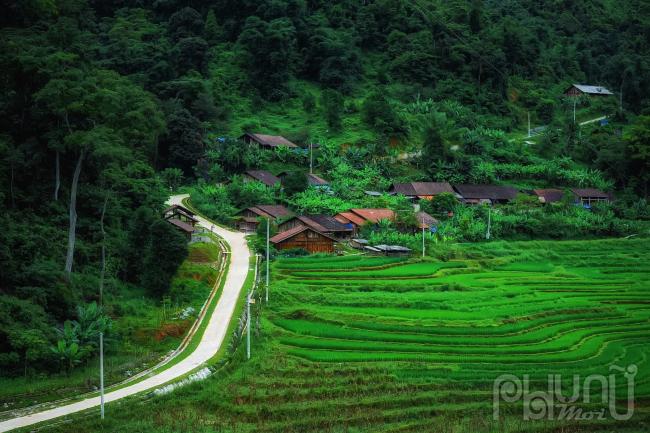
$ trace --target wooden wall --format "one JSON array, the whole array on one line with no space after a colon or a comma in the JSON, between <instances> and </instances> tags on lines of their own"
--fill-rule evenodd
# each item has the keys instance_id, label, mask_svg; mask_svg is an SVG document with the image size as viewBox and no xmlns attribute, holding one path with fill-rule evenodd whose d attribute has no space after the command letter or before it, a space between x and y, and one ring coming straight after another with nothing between
<instances>
[{"instance_id":1,"label":"wooden wall","mask_svg":"<svg viewBox=\"0 0 650 433\"><path fill-rule=\"evenodd\" d=\"M334 241L331 239L320 234L310 230L306 230L298 234L275 245L277 249L282 249L301 248L313 253L321 252L328 253L334 252Z\"/></svg>"}]
</instances>

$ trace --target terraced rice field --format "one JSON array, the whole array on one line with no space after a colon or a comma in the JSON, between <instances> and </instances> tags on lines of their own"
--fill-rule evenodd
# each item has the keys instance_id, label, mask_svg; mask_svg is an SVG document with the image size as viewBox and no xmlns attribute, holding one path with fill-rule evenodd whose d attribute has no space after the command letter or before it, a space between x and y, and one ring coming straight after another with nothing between
<instances>
[{"instance_id":1,"label":"terraced rice field","mask_svg":"<svg viewBox=\"0 0 650 433\"><path fill-rule=\"evenodd\" d=\"M152 427L175 423L230 432L367 432L648 431L650 418L650 251L647 239L568 242L533 242L460 245L447 252L448 261L430 260L425 261L363 256L280 259L274 263L270 305L265 307L260 329L253 346L254 359L231 367L230 373L189 388L152 406L155 416L147 412L142 425L150 426L148 416L156 420ZM573 375L608 374L610 364L639 367L635 380L635 415L629 420L615 422L611 419L584 421L522 421L521 402L503 406L499 422L492 419L493 380L503 373L531 376L531 391L544 390L548 374L561 374L568 383ZM617 397L625 402L625 382L618 380Z\"/></svg>"}]
</instances>

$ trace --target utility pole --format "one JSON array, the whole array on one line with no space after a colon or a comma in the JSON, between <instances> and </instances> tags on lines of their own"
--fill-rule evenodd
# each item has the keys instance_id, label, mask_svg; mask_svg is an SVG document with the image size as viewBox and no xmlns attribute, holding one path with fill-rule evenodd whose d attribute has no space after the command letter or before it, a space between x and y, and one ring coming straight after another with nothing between
<instances>
[{"instance_id":1,"label":"utility pole","mask_svg":"<svg viewBox=\"0 0 650 433\"><path fill-rule=\"evenodd\" d=\"M100 416L103 421L105 416L104 401L104 373L103 350L103 332L100 332L99 336L100 342Z\"/></svg>"},{"instance_id":2,"label":"utility pole","mask_svg":"<svg viewBox=\"0 0 650 433\"><path fill-rule=\"evenodd\" d=\"M425 225L426 224L422 223L422 258L426 257L425 256Z\"/></svg>"},{"instance_id":3,"label":"utility pole","mask_svg":"<svg viewBox=\"0 0 650 433\"><path fill-rule=\"evenodd\" d=\"M252 324L251 319L251 311L250 307L251 301L251 294L250 291L247 295L247 346L246 344L247 350L247 359L250 359L251 353L251 328Z\"/></svg>"},{"instance_id":4,"label":"utility pole","mask_svg":"<svg viewBox=\"0 0 650 433\"><path fill-rule=\"evenodd\" d=\"M574 97L573 100L573 119L574 125L576 122L576 109L577 97Z\"/></svg>"},{"instance_id":5,"label":"utility pole","mask_svg":"<svg viewBox=\"0 0 650 433\"><path fill-rule=\"evenodd\" d=\"M530 113L528 110L528 138L532 137L531 136L531 128L530 117Z\"/></svg>"},{"instance_id":6,"label":"utility pole","mask_svg":"<svg viewBox=\"0 0 650 433\"><path fill-rule=\"evenodd\" d=\"M313 174L313 144L311 141L309 145L310 153L310 174Z\"/></svg>"},{"instance_id":7,"label":"utility pole","mask_svg":"<svg viewBox=\"0 0 650 433\"><path fill-rule=\"evenodd\" d=\"M265 287L265 302L268 303L269 295L269 272L270 250L270 245L269 247L270 241L270 220L271 219L267 218L266 235L266 264Z\"/></svg>"},{"instance_id":8,"label":"utility pole","mask_svg":"<svg viewBox=\"0 0 650 433\"><path fill-rule=\"evenodd\" d=\"M488 208L488 222L486 236L486 240L488 240L490 239L491 221L491 204Z\"/></svg>"}]
</instances>

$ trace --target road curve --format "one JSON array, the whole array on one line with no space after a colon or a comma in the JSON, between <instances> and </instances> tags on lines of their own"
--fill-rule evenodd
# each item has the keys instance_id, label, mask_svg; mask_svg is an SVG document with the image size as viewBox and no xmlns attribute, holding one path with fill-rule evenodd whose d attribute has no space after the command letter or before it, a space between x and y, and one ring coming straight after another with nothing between
<instances>
[{"instance_id":1,"label":"road curve","mask_svg":"<svg viewBox=\"0 0 650 433\"><path fill-rule=\"evenodd\" d=\"M229 245L231 250L229 266L221 295L198 346L192 353L180 362L157 374L141 381L117 390L105 394L105 402L111 402L149 390L159 387L192 371L216 355L225 339L229 323L233 315L237 301L246 279L249 268L250 252L243 234L225 229L214 225L201 216L196 216L200 224L223 238ZM0 422L0 432L5 432L72 414L101 405L98 396L69 404ZM170 197L168 204L179 204L188 195L176 195Z\"/></svg>"}]
</instances>

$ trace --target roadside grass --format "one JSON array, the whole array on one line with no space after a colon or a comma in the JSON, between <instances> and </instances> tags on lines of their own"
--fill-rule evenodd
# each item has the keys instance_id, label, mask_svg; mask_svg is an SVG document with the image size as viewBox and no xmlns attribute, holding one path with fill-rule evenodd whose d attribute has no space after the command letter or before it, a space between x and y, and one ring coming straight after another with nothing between
<instances>
[{"instance_id":1,"label":"roadside grass","mask_svg":"<svg viewBox=\"0 0 650 433\"><path fill-rule=\"evenodd\" d=\"M221 373L140 406L122 405L101 425L92 419L74 423L77 433L134 431L302 432L420 432L424 431L519 432L636 432L645 431L650 419L650 272L647 239L547 242L542 241L444 245L439 249L447 261L386 261L364 257L279 258L273 265L270 304L262 304L262 319L254 319L252 359L245 361L243 344ZM629 420L612 423L612 419L572 421L522 421L521 403L503 404L501 420L492 419L492 389L495 378L504 373L531 377L531 391L545 390L548 374L562 374L568 395L572 375L608 374L609 365L638 365L635 381L635 415ZM615 396L625 402L628 384L622 376L616 380ZM580 407L600 408L598 398ZM439 267L460 262L463 268Z\"/></svg>"},{"instance_id":2,"label":"roadside grass","mask_svg":"<svg viewBox=\"0 0 650 433\"><path fill-rule=\"evenodd\" d=\"M105 368L105 385L109 388L148 368L155 366L164 356L176 349L186 335L216 280L220 251L215 243L196 243L189 246L189 258L182 263L172 281L166 301L157 301L150 297L140 287L118 288L107 293L106 307L113 320L114 337L106 339ZM0 405L8 411L40 403L70 398L74 400L87 397L97 393L99 385L98 358L93 358L76 368L69 375L61 374L44 375L13 378L0 378ZM179 316L182 311L190 307L194 309L194 313L182 320ZM175 358L166 368L179 361ZM213 260L207 263L206 258Z\"/></svg>"}]
</instances>

